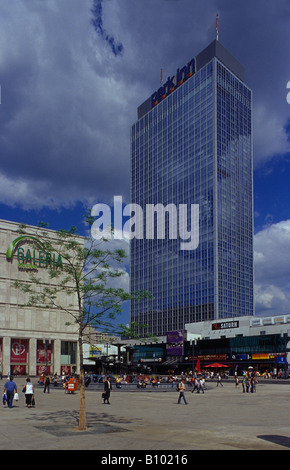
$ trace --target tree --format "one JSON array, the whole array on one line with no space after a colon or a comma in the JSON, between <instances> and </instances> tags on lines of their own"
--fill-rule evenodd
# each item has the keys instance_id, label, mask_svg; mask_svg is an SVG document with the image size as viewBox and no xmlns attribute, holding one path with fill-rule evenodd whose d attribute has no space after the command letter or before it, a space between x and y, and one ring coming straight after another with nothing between
<instances>
[{"instance_id":1,"label":"tree","mask_svg":"<svg viewBox=\"0 0 290 470\"><path fill-rule=\"evenodd\" d=\"M36 272L32 272L29 277L29 282L21 280L15 282L15 286L27 295L27 301L25 305L43 308L54 308L69 315L70 321L65 324L75 324L78 336L80 374L79 378L80 390L80 405L78 430L86 430L86 415L83 352L84 332L87 326L108 331L113 328L113 324L116 317L122 310L122 304L133 297L122 288L114 287L114 281L125 273L120 267L126 256L124 249L111 250L106 245L108 240L104 239L96 241L91 236L83 237L77 236L75 226L68 230L60 230L53 233L53 240L51 233L45 231L45 224L41 223L42 242L42 250L51 254L45 259L49 282L44 284ZM133 299L140 299L148 296L148 293L136 293ZM22 234L26 234L26 225L20 225L18 232ZM90 227L92 222L91 217L86 217L86 221ZM119 325L120 329L126 331L125 327ZM69 303L62 300L72 299Z\"/></svg>"}]
</instances>

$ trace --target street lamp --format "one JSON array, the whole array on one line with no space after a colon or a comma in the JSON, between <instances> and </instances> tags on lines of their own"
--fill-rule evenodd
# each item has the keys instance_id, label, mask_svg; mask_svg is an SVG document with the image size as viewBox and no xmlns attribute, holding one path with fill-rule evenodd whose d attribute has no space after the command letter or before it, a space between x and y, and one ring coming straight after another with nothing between
<instances>
[{"instance_id":1,"label":"street lamp","mask_svg":"<svg viewBox=\"0 0 290 470\"><path fill-rule=\"evenodd\" d=\"M197 340L195 339L191 339L190 342L190 344L192 348L192 376L194 376L194 357L195 347L197 344Z\"/></svg>"},{"instance_id":2,"label":"street lamp","mask_svg":"<svg viewBox=\"0 0 290 470\"><path fill-rule=\"evenodd\" d=\"M45 371L47 375L47 366L48 368L47 361L47 354L48 344L51 344L51 338L45 339L47 338L43 338L43 342L45 346L45 350L46 362L46 371Z\"/></svg>"},{"instance_id":3,"label":"street lamp","mask_svg":"<svg viewBox=\"0 0 290 470\"><path fill-rule=\"evenodd\" d=\"M287 357L287 349L288 339L290 335L290 331L289 328L285 334L282 330L280 335L283 340L284 338L284 355L285 353L284 359L285 357L284 364L284 378L286 378L286 372L288 368Z\"/></svg>"}]
</instances>

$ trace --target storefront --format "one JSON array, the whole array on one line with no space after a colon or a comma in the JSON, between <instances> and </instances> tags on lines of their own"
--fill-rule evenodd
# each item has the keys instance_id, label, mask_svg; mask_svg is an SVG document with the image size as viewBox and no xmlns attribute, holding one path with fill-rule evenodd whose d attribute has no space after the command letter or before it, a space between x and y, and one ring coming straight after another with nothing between
<instances>
[{"instance_id":1,"label":"storefront","mask_svg":"<svg viewBox=\"0 0 290 470\"><path fill-rule=\"evenodd\" d=\"M288 362L287 358L288 352L288 337L278 334L267 334L269 335L251 336L241 336L213 339L201 339L196 341L194 349L194 365L199 361L201 369L206 367L212 363L220 363L228 369L233 374L234 372L241 373L250 367L262 373L276 371L288 369ZM192 347L190 342L185 342L185 364L192 365Z\"/></svg>"},{"instance_id":2,"label":"storefront","mask_svg":"<svg viewBox=\"0 0 290 470\"><path fill-rule=\"evenodd\" d=\"M0 373L5 376L10 374L38 376L44 373L71 373L79 370L78 357L78 334L69 314L64 311L53 308L28 306L22 292L15 287L15 282L20 280L29 283L31 272L35 273L40 281L40 285L48 286L54 281L50 278L47 267L48 263L57 269L61 269L62 264L61 257L53 253L46 253L42 248L42 241L44 237L49 237L53 244L56 235L54 231L30 226L25 227L25 235L19 236L19 227L17 223L0 220ZM72 303L72 298L67 298L63 293L61 300L64 306ZM78 237L80 243L84 242Z\"/></svg>"}]
</instances>

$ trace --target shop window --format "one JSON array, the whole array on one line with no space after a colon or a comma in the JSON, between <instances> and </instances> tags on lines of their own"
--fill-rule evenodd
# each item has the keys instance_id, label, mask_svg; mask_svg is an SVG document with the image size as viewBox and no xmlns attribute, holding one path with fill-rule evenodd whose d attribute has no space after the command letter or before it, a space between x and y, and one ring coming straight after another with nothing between
<instances>
[{"instance_id":1,"label":"shop window","mask_svg":"<svg viewBox=\"0 0 290 470\"><path fill-rule=\"evenodd\" d=\"M75 342L62 341L61 344L61 373L67 375L75 372L76 368L76 359L77 347L77 343Z\"/></svg>"},{"instance_id":2,"label":"shop window","mask_svg":"<svg viewBox=\"0 0 290 470\"><path fill-rule=\"evenodd\" d=\"M36 359L37 363L36 370L37 375L45 374L49 374L50 375L53 371L51 370L53 362L53 345L51 341L52 340L48 340L44 339L45 340L37 340L37 354Z\"/></svg>"}]
</instances>

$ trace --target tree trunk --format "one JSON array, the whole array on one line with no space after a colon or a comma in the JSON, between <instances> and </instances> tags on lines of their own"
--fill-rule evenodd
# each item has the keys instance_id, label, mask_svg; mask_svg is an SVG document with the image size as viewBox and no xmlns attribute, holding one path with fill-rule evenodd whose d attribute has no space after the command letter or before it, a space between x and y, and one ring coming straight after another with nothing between
<instances>
[{"instance_id":1,"label":"tree trunk","mask_svg":"<svg viewBox=\"0 0 290 470\"><path fill-rule=\"evenodd\" d=\"M80 371L80 401L79 420L79 424L78 429L81 431L86 430L86 412L85 393L84 375L84 371L83 366Z\"/></svg>"},{"instance_id":2,"label":"tree trunk","mask_svg":"<svg viewBox=\"0 0 290 470\"><path fill-rule=\"evenodd\" d=\"M85 393L84 372L83 361L82 336L82 332L80 328L79 335L79 347L80 369L80 399L79 420L78 430L82 431L86 430L86 412Z\"/></svg>"}]
</instances>

